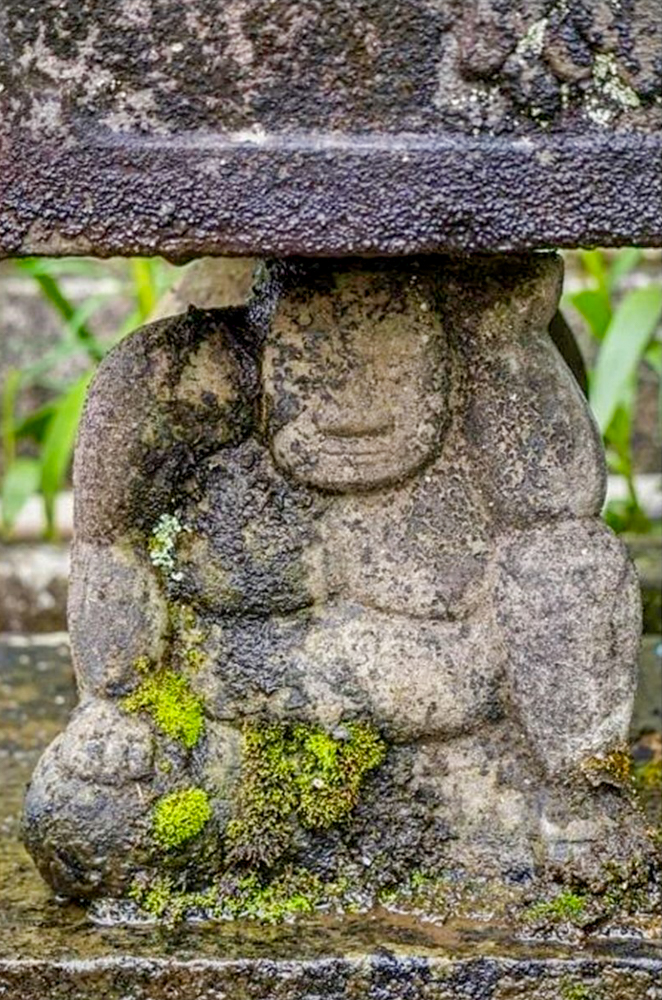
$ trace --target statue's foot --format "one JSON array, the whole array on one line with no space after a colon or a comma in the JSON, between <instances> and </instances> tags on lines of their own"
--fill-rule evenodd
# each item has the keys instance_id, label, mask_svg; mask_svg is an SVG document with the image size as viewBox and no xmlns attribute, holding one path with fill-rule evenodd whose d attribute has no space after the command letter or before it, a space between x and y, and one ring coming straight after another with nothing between
<instances>
[{"instance_id":1,"label":"statue's foot","mask_svg":"<svg viewBox=\"0 0 662 1000\"><path fill-rule=\"evenodd\" d=\"M110 702L92 701L83 706L74 716L65 732L53 742L43 755L36 769L26 796L24 823L24 839L43 875L58 893L72 897L119 893L125 888L149 850L150 803L154 798L153 737L148 722L125 714Z\"/></svg>"}]
</instances>

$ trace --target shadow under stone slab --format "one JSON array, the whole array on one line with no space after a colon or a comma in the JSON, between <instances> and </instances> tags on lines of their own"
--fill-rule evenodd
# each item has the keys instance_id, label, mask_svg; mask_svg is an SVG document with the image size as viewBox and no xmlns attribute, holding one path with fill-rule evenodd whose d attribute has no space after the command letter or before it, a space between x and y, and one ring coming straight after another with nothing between
<instances>
[{"instance_id":1,"label":"shadow under stone slab","mask_svg":"<svg viewBox=\"0 0 662 1000\"><path fill-rule=\"evenodd\" d=\"M630 940L593 941L585 947L517 941L502 929L456 920L443 925L381 910L359 916L306 918L295 923L269 927L254 923L188 924L173 930L152 926L101 926L93 924L83 908L70 903L59 905L41 880L19 840L19 823L24 789L40 752L62 727L76 700L65 636L34 639L13 636L0 639L0 756L3 784L0 836L0 996L5 1000L87 1000L93 997L108 1000L353 1000L641 1000L662 999L662 946Z\"/></svg>"}]
</instances>

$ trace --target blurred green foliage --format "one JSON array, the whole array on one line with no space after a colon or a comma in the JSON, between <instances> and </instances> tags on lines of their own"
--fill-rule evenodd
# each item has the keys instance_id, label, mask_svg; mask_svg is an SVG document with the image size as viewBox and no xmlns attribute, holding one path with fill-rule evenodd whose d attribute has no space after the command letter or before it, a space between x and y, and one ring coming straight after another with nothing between
<instances>
[{"instance_id":1,"label":"blurred green foliage","mask_svg":"<svg viewBox=\"0 0 662 1000\"><path fill-rule=\"evenodd\" d=\"M4 538L9 536L26 501L37 492L43 498L47 538L53 538L56 530L55 509L56 500L67 480L78 425L88 386L96 368L112 344L146 321L178 272L161 260L136 258L122 264L118 287L113 282L107 291L89 294L80 305L72 302L65 290L68 276L90 279L90 288L103 272L104 263L81 259L28 258L14 262L14 268L34 282L48 305L58 316L61 333L58 343L32 364L20 369L14 368L5 373L0 410L0 438L3 471L0 493L2 512L1 531ZM95 316L110 296L120 296L131 304L130 311L112 339L101 341L94 331ZM21 404L23 394L36 387L48 395L48 402L26 414ZM75 360L77 370L84 369L73 381L55 378L56 367L68 359Z\"/></svg>"},{"instance_id":2,"label":"blurred green foliage","mask_svg":"<svg viewBox=\"0 0 662 1000\"><path fill-rule=\"evenodd\" d=\"M608 503L604 518L617 532L647 532L651 526L643 510L637 493L633 462L633 426L638 384L642 364L650 366L660 379L662 375L662 343L655 337L662 317L662 284L653 280L627 290L627 278L641 262L642 252L634 247L610 254L599 250L583 251L578 256L585 274L587 287L564 297L564 304L571 304L584 319L591 335L599 345L594 363L589 370L589 401L604 440L609 471L623 477L627 485L627 499Z\"/></svg>"},{"instance_id":3,"label":"blurred green foliage","mask_svg":"<svg viewBox=\"0 0 662 1000\"><path fill-rule=\"evenodd\" d=\"M89 383L97 366L111 345L147 320L178 272L161 259L133 259L122 263L119 286L90 294L80 303L73 303L66 293L67 277L98 279L108 265L93 260L36 258L15 261L13 266L34 281L45 301L58 316L62 330L59 342L31 365L6 372L0 404L0 440L3 474L0 489L2 512L1 533L8 537L26 501L36 493L43 498L48 538L55 535L55 499L67 482L78 423ZM598 346L595 362L589 372L590 402L605 442L610 471L624 477L628 488L627 500L610 503L604 516L616 531L647 531L650 527L636 492L632 451L633 418L639 373L643 362L662 376L662 343L655 337L662 315L662 284L653 281L628 289L628 278L641 262L641 250L630 248L613 253L596 250L579 252L579 261L585 275L582 289L564 296L564 306L570 305L581 315ZM111 296L121 297L132 305L114 338L100 340L94 329L98 313ZM26 413L22 402L27 392L36 386L47 394L46 403ZM79 375L72 381L55 378L54 372L63 360L76 358Z\"/></svg>"}]
</instances>

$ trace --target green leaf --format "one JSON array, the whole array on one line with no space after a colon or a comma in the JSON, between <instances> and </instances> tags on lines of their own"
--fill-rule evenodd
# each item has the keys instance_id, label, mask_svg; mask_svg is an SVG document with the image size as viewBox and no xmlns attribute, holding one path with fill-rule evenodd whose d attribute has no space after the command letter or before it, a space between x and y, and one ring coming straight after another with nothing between
<instances>
[{"instance_id":1,"label":"green leaf","mask_svg":"<svg viewBox=\"0 0 662 1000\"><path fill-rule=\"evenodd\" d=\"M38 490L40 479L40 464L38 459L19 457L10 464L3 478L2 485L2 524L4 534L10 533L25 503Z\"/></svg>"},{"instance_id":2,"label":"green leaf","mask_svg":"<svg viewBox=\"0 0 662 1000\"><path fill-rule=\"evenodd\" d=\"M147 258L134 258L131 262L136 301L142 322L146 321L153 311L156 305L157 299L152 262Z\"/></svg>"},{"instance_id":3,"label":"green leaf","mask_svg":"<svg viewBox=\"0 0 662 1000\"><path fill-rule=\"evenodd\" d=\"M615 409L614 414L604 435L607 447L612 449L619 458L621 465L619 473L627 475L630 471L630 443L632 427L632 416L634 401L634 384L632 380L626 388L620 403Z\"/></svg>"},{"instance_id":4,"label":"green leaf","mask_svg":"<svg viewBox=\"0 0 662 1000\"><path fill-rule=\"evenodd\" d=\"M609 269L609 283L612 288L637 266L642 256L642 251L637 248L626 248L617 252Z\"/></svg>"},{"instance_id":5,"label":"green leaf","mask_svg":"<svg viewBox=\"0 0 662 1000\"><path fill-rule=\"evenodd\" d=\"M9 369L5 375L0 411L0 435L2 442L2 449L5 466L9 466L15 458L15 441L16 437L15 412L16 400L23 376L18 369Z\"/></svg>"},{"instance_id":6,"label":"green leaf","mask_svg":"<svg viewBox=\"0 0 662 1000\"><path fill-rule=\"evenodd\" d=\"M612 312L609 297L603 290L586 289L569 296L568 300L586 321L593 336L598 340L602 340L612 316Z\"/></svg>"},{"instance_id":7,"label":"green leaf","mask_svg":"<svg viewBox=\"0 0 662 1000\"><path fill-rule=\"evenodd\" d=\"M644 355L645 360L659 377L662 378L662 343L655 341L649 345Z\"/></svg>"},{"instance_id":8,"label":"green leaf","mask_svg":"<svg viewBox=\"0 0 662 1000\"><path fill-rule=\"evenodd\" d=\"M87 373L68 390L56 403L55 409L44 438L41 459L41 481L40 486L44 499L48 533L52 536L54 528L54 508L56 495L62 487L71 459L78 425L92 373Z\"/></svg>"},{"instance_id":9,"label":"green leaf","mask_svg":"<svg viewBox=\"0 0 662 1000\"><path fill-rule=\"evenodd\" d=\"M25 418L17 423L15 427L15 435L17 440L28 438L40 443L44 437L54 413L57 408L57 401L51 401L27 414Z\"/></svg>"},{"instance_id":10,"label":"green leaf","mask_svg":"<svg viewBox=\"0 0 662 1000\"><path fill-rule=\"evenodd\" d=\"M589 400L600 429L603 433L607 429L629 383L633 377L653 335L662 314L662 287L651 285L644 288L633 290L624 297L614 315L605 334L590 382Z\"/></svg>"},{"instance_id":11,"label":"green leaf","mask_svg":"<svg viewBox=\"0 0 662 1000\"><path fill-rule=\"evenodd\" d=\"M64 292L58 280L49 272L38 266L26 268L39 287L44 297L53 307L65 322L70 331L85 349L92 361L100 361L104 355L104 351L89 328L81 319L81 310L75 307ZM85 311L85 305L81 308Z\"/></svg>"},{"instance_id":12,"label":"green leaf","mask_svg":"<svg viewBox=\"0 0 662 1000\"><path fill-rule=\"evenodd\" d=\"M606 256L603 251L597 250L584 250L579 253L580 259L584 268L596 281L599 288L607 294L609 289L609 274L607 268Z\"/></svg>"}]
</instances>

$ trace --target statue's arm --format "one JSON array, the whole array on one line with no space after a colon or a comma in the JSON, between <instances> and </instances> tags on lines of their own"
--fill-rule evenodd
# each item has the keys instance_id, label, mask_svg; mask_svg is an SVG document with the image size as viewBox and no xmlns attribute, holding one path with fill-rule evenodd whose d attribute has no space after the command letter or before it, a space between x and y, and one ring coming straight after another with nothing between
<instances>
[{"instance_id":1,"label":"statue's arm","mask_svg":"<svg viewBox=\"0 0 662 1000\"><path fill-rule=\"evenodd\" d=\"M254 378L248 358L239 358L236 337L244 316L238 309L209 312L194 311L144 327L120 343L103 362L90 389L79 433L74 468L75 494L75 542L69 601L69 617L74 659L81 690L109 696L123 693L134 675L133 665L140 656L161 661L167 629L167 602L159 576L149 557L149 538L160 517L176 510L181 493L199 461L245 433L252 418L247 382Z\"/></svg>"},{"instance_id":2,"label":"statue's arm","mask_svg":"<svg viewBox=\"0 0 662 1000\"><path fill-rule=\"evenodd\" d=\"M505 265L502 272L487 273L484 285L469 302L458 301L455 339L463 380L461 391L462 431L468 454L472 457L476 480L486 500L492 521L505 528L537 523L541 519L571 518L598 515L603 502L606 478L604 459L599 434L578 384L549 336L548 327L557 310L562 274L560 260L550 255L531 255L517 267Z\"/></svg>"},{"instance_id":3,"label":"statue's arm","mask_svg":"<svg viewBox=\"0 0 662 1000\"><path fill-rule=\"evenodd\" d=\"M636 687L641 620L640 594L637 576L624 545L597 517L553 522L503 535L498 552L495 594L495 615L506 652L506 670L509 698L531 746L546 772L564 779L592 757L607 754L626 743Z\"/></svg>"},{"instance_id":4,"label":"statue's arm","mask_svg":"<svg viewBox=\"0 0 662 1000\"><path fill-rule=\"evenodd\" d=\"M494 527L496 548L494 601L498 632L506 652L506 675L509 700L544 770L560 779L594 755L607 753L626 738L636 683L636 664L640 625L639 595L636 576L623 545L599 519L605 488L605 463L600 438L580 389L548 336L547 329L557 307L561 278L560 265L551 257L533 257L520 276L515 272L489 284L460 334L458 348L466 374L463 425L467 451L472 457L475 474Z\"/></svg>"}]
</instances>

